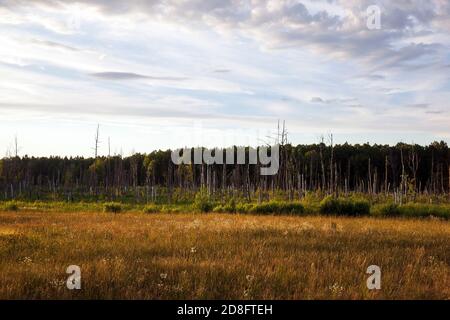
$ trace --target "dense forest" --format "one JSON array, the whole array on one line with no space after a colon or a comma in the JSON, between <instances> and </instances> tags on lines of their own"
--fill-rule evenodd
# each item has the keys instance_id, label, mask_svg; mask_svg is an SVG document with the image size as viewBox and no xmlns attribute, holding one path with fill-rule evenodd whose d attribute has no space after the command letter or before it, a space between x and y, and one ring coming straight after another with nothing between
<instances>
[{"instance_id":1,"label":"dense forest","mask_svg":"<svg viewBox=\"0 0 450 320\"><path fill-rule=\"evenodd\" d=\"M0 200L19 199L57 199L71 201L83 199L106 199L111 200L127 198L134 202L178 201L202 189L206 190L210 196L219 197L231 194L250 199L265 200L271 192L284 192L290 200L301 199L308 191L319 191L323 193L337 196L355 192L371 194L390 194L396 197L401 197L413 194L425 194L440 195L450 193L450 151L446 143L441 141L425 146L400 143L395 146L360 144L352 145L348 144L336 145L324 143L294 146L288 143L280 145L280 168L275 176L263 176L259 174L259 165L248 164L216 164L212 165L200 164L190 164L174 165L171 159L171 151L155 151L148 154L135 154L128 157L116 156L98 156L90 158L64 158L56 157L44 158L9 156L0 160Z\"/></svg>"}]
</instances>

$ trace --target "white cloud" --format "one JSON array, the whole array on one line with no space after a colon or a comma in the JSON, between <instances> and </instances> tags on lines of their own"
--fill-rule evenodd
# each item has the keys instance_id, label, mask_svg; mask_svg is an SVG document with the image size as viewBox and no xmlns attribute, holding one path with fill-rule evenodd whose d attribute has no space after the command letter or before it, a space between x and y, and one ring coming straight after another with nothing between
<instances>
[{"instance_id":1,"label":"white cloud","mask_svg":"<svg viewBox=\"0 0 450 320\"><path fill-rule=\"evenodd\" d=\"M174 129L188 126L190 121L203 119L225 128L248 127L270 128L278 118L287 120L292 132L312 135L325 131L366 133L370 139L375 131L396 133L403 129L405 133L438 135L449 131L443 123L449 120L448 97L450 86L448 74L450 41L448 23L450 16L450 3L444 0L375 0L310 0L306 1L284 0L176 0L130 1L108 0L58 0L17 1L7 0L0 3L0 23L2 30L0 41L0 111L5 119L17 119L17 114L77 121L97 122L155 123L163 121ZM366 29L365 10L371 4L378 4L382 8L381 30ZM154 143L177 140L166 137L152 137Z\"/></svg>"}]
</instances>

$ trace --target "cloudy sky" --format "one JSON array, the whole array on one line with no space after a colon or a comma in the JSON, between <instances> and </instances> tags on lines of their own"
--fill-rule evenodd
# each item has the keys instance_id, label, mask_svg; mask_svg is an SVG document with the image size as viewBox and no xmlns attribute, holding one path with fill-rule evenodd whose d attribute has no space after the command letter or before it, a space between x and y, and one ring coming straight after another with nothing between
<instances>
[{"instance_id":1,"label":"cloudy sky","mask_svg":"<svg viewBox=\"0 0 450 320\"><path fill-rule=\"evenodd\" d=\"M313 0L305 1L283 0L93 0L89 1L23 0L0 0L0 154L6 153L17 134L21 154L38 155L92 155L96 125L100 122L100 154L108 154L108 136L111 142L111 153L148 152L152 150L198 145L221 146L236 144L258 144L274 131L278 119L286 119L290 141L294 143L315 143L323 136L333 132L337 143L395 143L400 141L426 144L435 140L450 141L450 0L360 0ZM377 5L381 11L381 28L367 28L367 7Z\"/></svg>"}]
</instances>

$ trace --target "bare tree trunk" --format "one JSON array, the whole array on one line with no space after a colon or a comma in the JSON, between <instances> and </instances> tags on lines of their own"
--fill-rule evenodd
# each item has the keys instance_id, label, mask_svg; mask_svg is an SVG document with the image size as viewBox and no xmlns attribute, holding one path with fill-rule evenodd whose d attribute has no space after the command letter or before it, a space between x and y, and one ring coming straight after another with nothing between
<instances>
[{"instance_id":1,"label":"bare tree trunk","mask_svg":"<svg viewBox=\"0 0 450 320\"><path fill-rule=\"evenodd\" d=\"M323 136L322 139L319 150L320 151L320 155L322 179L322 189L323 191L326 187L326 182L325 169L323 157L323 147L324 143L323 140Z\"/></svg>"},{"instance_id":2,"label":"bare tree trunk","mask_svg":"<svg viewBox=\"0 0 450 320\"><path fill-rule=\"evenodd\" d=\"M334 158L333 140L333 134L330 134L330 138L329 136L331 149L330 164L330 172L329 185L329 193L333 194L335 190L334 189L334 168L333 170L334 165L334 161L333 156Z\"/></svg>"},{"instance_id":3,"label":"bare tree trunk","mask_svg":"<svg viewBox=\"0 0 450 320\"><path fill-rule=\"evenodd\" d=\"M385 173L384 190L386 196L388 193L388 158L389 157L385 156Z\"/></svg>"},{"instance_id":4,"label":"bare tree trunk","mask_svg":"<svg viewBox=\"0 0 450 320\"><path fill-rule=\"evenodd\" d=\"M371 194L372 192L372 184L371 167L371 159L369 156L368 163L368 193Z\"/></svg>"},{"instance_id":5,"label":"bare tree trunk","mask_svg":"<svg viewBox=\"0 0 450 320\"><path fill-rule=\"evenodd\" d=\"M99 138L99 124L98 124L95 137L95 144L94 151L95 149L95 154L94 158L97 159L98 155Z\"/></svg>"}]
</instances>

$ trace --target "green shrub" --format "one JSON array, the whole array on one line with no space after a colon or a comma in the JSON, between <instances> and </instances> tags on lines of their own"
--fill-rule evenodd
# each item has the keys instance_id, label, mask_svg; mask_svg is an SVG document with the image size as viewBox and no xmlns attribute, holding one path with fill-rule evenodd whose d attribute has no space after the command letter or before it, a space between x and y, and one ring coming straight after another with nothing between
<instances>
[{"instance_id":1,"label":"green shrub","mask_svg":"<svg viewBox=\"0 0 450 320\"><path fill-rule=\"evenodd\" d=\"M146 213L156 213L161 211L160 207L157 207L159 206L152 204L148 204L150 205L147 205L143 208L143 212Z\"/></svg>"},{"instance_id":2,"label":"green shrub","mask_svg":"<svg viewBox=\"0 0 450 320\"><path fill-rule=\"evenodd\" d=\"M253 213L264 214L301 214L304 212L304 208L301 203L293 202L278 202L273 201L254 205L249 211Z\"/></svg>"},{"instance_id":3,"label":"green shrub","mask_svg":"<svg viewBox=\"0 0 450 320\"><path fill-rule=\"evenodd\" d=\"M196 193L194 201L194 208L200 211L201 212L210 212L214 207L213 203L211 202L209 197L206 191L204 190L200 190L200 191Z\"/></svg>"},{"instance_id":4,"label":"green shrub","mask_svg":"<svg viewBox=\"0 0 450 320\"><path fill-rule=\"evenodd\" d=\"M288 203L284 203L282 206L281 211L282 213L297 214L303 214L305 210L303 205L301 203L295 202L290 202Z\"/></svg>"},{"instance_id":5,"label":"green shrub","mask_svg":"<svg viewBox=\"0 0 450 320\"><path fill-rule=\"evenodd\" d=\"M186 210L184 208L180 206L168 205L164 205L160 207L159 212L164 213L180 213Z\"/></svg>"},{"instance_id":6,"label":"green shrub","mask_svg":"<svg viewBox=\"0 0 450 320\"><path fill-rule=\"evenodd\" d=\"M368 201L362 200L344 199L334 198L330 196L323 199L320 204L320 213L328 215L334 215L357 216L366 215L370 214L370 205Z\"/></svg>"},{"instance_id":7,"label":"green shrub","mask_svg":"<svg viewBox=\"0 0 450 320\"><path fill-rule=\"evenodd\" d=\"M404 216L417 217L426 217L433 216L437 217L446 218L446 219L450 218L450 207L443 205L438 205L414 203L409 203L399 207L400 215Z\"/></svg>"},{"instance_id":8,"label":"green shrub","mask_svg":"<svg viewBox=\"0 0 450 320\"><path fill-rule=\"evenodd\" d=\"M353 203L353 208L352 215L356 216L361 215L369 215L370 213L370 204L368 201L362 200L354 200Z\"/></svg>"},{"instance_id":9,"label":"green shrub","mask_svg":"<svg viewBox=\"0 0 450 320\"><path fill-rule=\"evenodd\" d=\"M122 210L122 206L120 203L110 202L109 203L105 203L103 208L104 212L115 213L120 213Z\"/></svg>"},{"instance_id":10,"label":"green shrub","mask_svg":"<svg viewBox=\"0 0 450 320\"><path fill-rule=\"evenodd\" d=\"M268 202L266 203L256 204L251 207L250 210L251 213L264 214L274 213L274 202Z\"/></svg>"},{"instance_id":11,"label":"green shrub","mask_svg":"<svg viewBox=\"0 0 450 320\"><path fill-rule=\"evenodd\" d=\"M251 212L254 206L253 204L247 203L237 203L235 207L235 212L240 213L247 213Z\"/></svg>"},{"instance_id":12,"label":"green shrub","mask_svg":"<svg viewBox=\"0 0 450 320\"><path fill-rule=\"evenodd\" d=\"M341 206L338 200L332 197L326 197L321 201L320 206L320 213L325 214L340 214L341 210Z\"/></svg>"},{"instance_id":13,"label":"green shrub","mask_svg":"<svg viewBox=\"0 0 450 320\"><path fill-rule=\"evenodd\" d=\"M7 203L6 201L2 207L3 210L8 211L18 211L19 209L19 207L16 201L8 201Z\"/></svg>"},{"instance_id":14,"label":"green shrub","mask_svg":"<svg viewBox=\"0 0 450 320\"><path fill-rule=\"evenodd\" d=\"M221 205L217 205L219 206L214 207L212 211L215 213L225 213L226 211L225 212L225 207Z\"/></svg>"},{"instance_id":15,"label":"green shrub","mask_svg":"<svg viewBox=\"0 0 450 320\"><path fill-rule=\"evenodd\" d=\"M236 211L236 204L234 199L232 199L223 207L224 211L224 212L233 213L237 212Z\"/></svg>"},{"instance_id":16,"label":"green shrub","mask_svg":"<svg viewBox=\"0 0 450 320\"><path fill-rule=\"evenodd\" d=\"M385 204L382 204L374 206L372 214L376 215L383 216L399 216L401 213L400 207L397 204L393 203L389 203Z\"/></svg>"}]
</instances>

